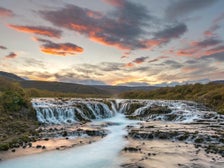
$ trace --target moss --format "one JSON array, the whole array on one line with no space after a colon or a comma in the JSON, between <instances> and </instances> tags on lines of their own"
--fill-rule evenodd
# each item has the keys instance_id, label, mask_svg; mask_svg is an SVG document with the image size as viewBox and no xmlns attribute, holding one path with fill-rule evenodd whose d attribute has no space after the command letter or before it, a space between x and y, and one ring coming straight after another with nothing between
<instances>
[{"instance_id":1,"label":"moss","mask_svg":"<svg viewBox=\"0 0 224 168\"><path fill-rule=\"evenodd\" d=\"M1 144L0 145L0 151L5 151L9 150L9 144L7 143L3 143Z\"/></svg>"},{"instance_id":2,"label":"moss","mask_svg":"<svg viewBox=\"0 0 224 168\"><path fill-rule=\"evenodd\" d=\"M193 141L196 143L203 143L204 141L204 139L202 138L197 138Z\"/></svg>"}]
</instances>

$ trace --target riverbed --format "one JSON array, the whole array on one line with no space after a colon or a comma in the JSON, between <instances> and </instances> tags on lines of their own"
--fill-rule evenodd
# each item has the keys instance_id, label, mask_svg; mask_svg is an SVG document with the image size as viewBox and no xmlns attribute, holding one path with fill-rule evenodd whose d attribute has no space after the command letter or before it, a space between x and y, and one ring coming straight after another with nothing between
<instances>
[{"instance_id":1,"label":"riverbed","mask_svg":"<svg viewBox=\"0 0 224 168\"><path fill-rule=\"evenodd\" d=\"M0 162L0 168L46 168L50 167L59 168L85 168L89 167L98 168L117 168L121 167L126 168L171 168L175 167L186 168L224 168L224 116L212 111L201 104L189 101L145 100L91 99L65 99L44 98L40 99L33 99L32 102L37 114L38 121L42 124L42 138L54 142L60 143L59 139L66 143L76 138L88 137L81 145L74 145L56 150L52 148L52 151L40 150L41 152L35 154L8 159ZM97 134L98 137L93 141L89 140L89 135L85 134L85 129L90 130L91 136ZM61 136L66 129L66 137ZM91 130L95 130L95 134L92 134Z\"/></svg>"}]
</instances>

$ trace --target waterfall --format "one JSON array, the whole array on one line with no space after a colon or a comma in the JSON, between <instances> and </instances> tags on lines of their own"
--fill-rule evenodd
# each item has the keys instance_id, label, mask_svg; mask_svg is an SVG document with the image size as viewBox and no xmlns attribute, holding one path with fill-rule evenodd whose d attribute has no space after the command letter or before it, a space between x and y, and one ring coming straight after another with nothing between
<instances>
[{"instance_id":1,"label":"waterfall","mask_svg":"<svg viewBox=\"0 0 224 168\"><path fill-rule=\"evenodd\" d=\"M122 113L126 115L130 118L139 119L148 121L153 120L171 121L184 122L192 122L206 117L203 117L209 113L203 106L198 106L198 104L194 102L188 101L154 100L139 100L117 99L79 99L71 98L67 99L51 98L36 98L32 100L32 104L36 112L37 118L40 123L47 124L70 124L80 122L85 122L93 120L113 117L117 113ZM201 112L206 110L206 113Z\"/></svg>"},{"instance_id":2,"label":"waterfall","mask_svg":"<svg viewBox=\"0 0 224 168\"><path fill-rule=\"evenodd\" d=\"M115 113L108 107L108 105L100 101L80 99L59 99L45 98L37 99L37 98L32 100L32 104L34 108L36 111L37 118L40 123L49 124L67 124L79 122L88 121L95 119L108 118L114 116Z\"/></svg>"}]
</instances>

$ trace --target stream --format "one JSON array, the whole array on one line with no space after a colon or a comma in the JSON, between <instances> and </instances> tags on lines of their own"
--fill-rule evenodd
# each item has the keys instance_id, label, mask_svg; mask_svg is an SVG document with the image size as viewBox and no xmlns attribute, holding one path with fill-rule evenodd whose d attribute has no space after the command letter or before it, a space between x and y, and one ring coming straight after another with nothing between
<instances>
[{"instance_id":1,"label":"stream","mask_svg":"<svg viewBox=\"0 0 224 168\"><path fill-rule=\"evenodd\" d=\"M0 168L91 168L116 168L120 167L129 168L138 167L151 168L162 167L171 168L176 167L185 168L198 167L211 168L224 168L224 116L210 110L204 106L190 101L147 100L109 99L76 99L44 98L38 98L31 101L36 112L38 121L43 127L56 126L65 127L69 126L72 127L78 124L89 123L92 128L100 127L107 131L107 135L96 142L64 150L57 150L30 155L2 161L0 163ZM57 137L58 135L48 133L51 138ZM73 132L68 132L69 136L74 136ZM60 129L55 132L59 133Z\"/></svg>"},{"instance_id":2,"label":"stream","mask_svg":"<svg viewBox=\"0 0 224 168\"><path fill-rule=\"evenodd\" d=\"M0 167L3 168L46 168L50 167L59 168L88 168L92 167L101 168L114 168L119 167L122 161L119 157L119 153L124 147L127 143L123 137L128 132L124 128L128 125L137 123L137 122L126 119L124 115L117 112L114 117L100 120L93 121L92 124L96 125L100 125L102 123L109 122L114 124L105 128L110 132L106 137L99 141L94 143L69 149L62 151L54 151L22 157L17 158L5 161L0 163Z\"/></svg>"}]
</instances>

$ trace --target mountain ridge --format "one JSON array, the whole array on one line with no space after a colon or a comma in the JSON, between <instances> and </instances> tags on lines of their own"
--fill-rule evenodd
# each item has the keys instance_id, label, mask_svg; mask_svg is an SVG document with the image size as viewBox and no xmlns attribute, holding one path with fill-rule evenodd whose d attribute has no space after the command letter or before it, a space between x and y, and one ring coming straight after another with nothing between
<instances>
[{"instance_id":1,"label":"mountain ridge","mask_svg":"<svg viewBox=\"0 0 224 168\"><path fill-rule=\"evenodd\" d=\"M85 85L73 83L58 82L54 81L52 82L48 81L44 81L28 80L22 78L15 74L6 72L0 71L0 76L15 81L17 81L23 88L30 89L32 88L37 89L45 90L55 92L71 93L80 94L100 95L105 95L103 96L109 97L113 95L116 95L122 92L129 91L134 91L138 90L145 91L153 90L158 88L160 87L152 86L121 86L101 85Z\"/></svg>"}]
</instances>

